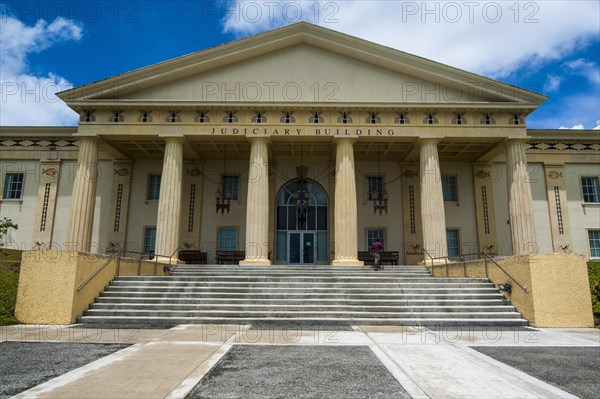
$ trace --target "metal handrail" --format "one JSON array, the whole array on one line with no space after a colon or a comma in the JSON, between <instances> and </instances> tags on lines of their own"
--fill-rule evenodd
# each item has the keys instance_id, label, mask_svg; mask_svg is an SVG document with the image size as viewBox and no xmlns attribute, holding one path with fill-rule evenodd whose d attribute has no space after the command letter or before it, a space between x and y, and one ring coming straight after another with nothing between
<instances>
[{"instance_id":1,"label":"metal handrail","mask_svg":"<svg viewBox=\"0 0 600 399\"><path fill-rule=\"evenodd\" d=\"M424 248L422 248L422 255L423 253L426 254L431 259L432 265L432 269L434 265L434 259L428 251Z\"/></svg>"},{"instance_id":2,"label":"metal handrail","mask_svg":"<svg viewBox=\"0 0 600 399\"><path fill-rule=\"evenodd\" d=\"M77 292L78 292L82 289L90 282L103 270L117 257L119 256L118 260L116 261L120 262L120 255L122 251L120 249L119 251L114 253L105 263L105 264L83 283L78 287ZM118 262L117 264L117 272L118 274L119 263Z\"/></svg>"},{"instance_id":3,"label":"metal handrail","mask_svg":"<svg viewBox=\"0 0 600 399\"><path fill-rule=\"evenodd\" d=\"M485 252L481 252L484 257L486 272L486 276L487 274L487 262L488 258L491 261L505 274L516 284L525 292L530 295L530 293L527 289L527 288L522 285L515 279L501 266L487 253Z\"/></svg>"}]
</instances>

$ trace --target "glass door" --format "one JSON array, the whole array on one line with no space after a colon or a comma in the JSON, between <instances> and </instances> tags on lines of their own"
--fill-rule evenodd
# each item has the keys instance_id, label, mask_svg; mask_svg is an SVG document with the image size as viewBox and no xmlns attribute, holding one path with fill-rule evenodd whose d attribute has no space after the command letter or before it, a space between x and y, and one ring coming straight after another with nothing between
<instances>
[{"instance_id":1,"label":"glass door","mask_svg":"<svg viewBox=\"0 0 600 399\"><path fill-rule=\"evenodd\" d=\"M288 243L289 241L288 254L289 264L302 265L308 265L315 264L315 255L316 251L315 242L315 232L288 232Z\"/></svg>"}]
</instances>

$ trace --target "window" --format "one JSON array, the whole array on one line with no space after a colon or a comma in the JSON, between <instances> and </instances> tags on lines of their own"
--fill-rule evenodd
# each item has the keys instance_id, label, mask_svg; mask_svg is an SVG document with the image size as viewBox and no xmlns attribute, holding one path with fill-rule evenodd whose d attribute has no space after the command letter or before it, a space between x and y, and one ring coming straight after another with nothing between
<instances>
[{"instance_id":1,"label":"window","mask_svg":"<svg viewBox=\"0 0 600 399\"><path fill-rule=\"evenodd\" d=\"M441 176L442 184L443 198L444 202L457 202L457 185L456 176Z\"/></svg>"},{"instance_id":2,"label":"window","mask_svg":"<svg viewBox=\"0 0 600 399\"><path fill-rule=\"evenodd\" d=\"M5 182L3 194L3 199L21 199L22 197L24 174L22 173L6 173L5 178Z\"/></svg>"},{"instance_id":3,"label":"window","mask_svg":"<svg viewBox=\"0 0 600 399\"><path fill-rule=\"evenodd\" d=\"M156 229L155 225L150 227L145 227L144 230L144 240L143 238L144 253L150 255L151 260L154 256L155 252L156 234Z\"/></svg>"},{"instance_id":4,"label":"window","mask_svg":"<svg viewBox=\"0 0 600 399\"><path fill-rule=\"evenodd\" d=\"M140 111L140 115L138 117L138 122L146 123L148 122L152 122L152 116L150 115L151 111L147 110L143 110L145 111Z\"/></svg>"},{"instance_id":5,"label":"window","mask_svg":"<svg viewBox=\"0 0 600 399\"><path fill-rule=\"evenodd\" d=\"M252 122L257 123L266 123L267 121L266 115L265 117L266 112L262 111L256 111L254 116L252 118Z\"/></svg>"},{"instance_id":6,"label":"window","mask_svg":"<svg viewBox=\"0 0 600 399\"><path fill-rule=\"evenodd\" d=\"M91 110L85 110L80 120L83 122L93 122L97 119L96 118L94 114L95 111Z\"/></svg>"},{"instance_id":7,"label":"window","mask_svg":"<svg viewBox=\"0 0 600 399\"><path fill-rule=\"evenodd\" d=\"M366 123L374 124L378 124L381 123L381 119L379 116L379 112L371 112L367 118L366 119Z\"/></svg>"},{"instance_id":8,"label":"window","mask_svg":"<svg viewBox=\"0 0 600 399\"><path fill-rule=\"evenodd\" d=\"M222 183L223 195L226 195L227 193L231 193L231 200L238 200L238 187L239 177L236 175L222 175Z\"/></svg>"},{"instance_id":9,"label":"window","mask_svg":"<svg viewBox=\"0 0 600 399\"><path fill-rule=\"evenodd\" d=\"M238 111L226 111L225 114L226 114L223 120L224 122L229 123L233 123L238 122L238 117L236 116L237 112Z\"/></svg>"},{"instance_id":10,"label":"window","mask_svg":"<svg viewBox=\"0 0 600 399\"><path fill-rule=\"evenodd\" d=\"M167 122L176 123L181 122L181 118L179 114L181 112L179 111L171 111L167 117L166 120Z\"/></svg>"},{"instance_id":11,"label":"window","mask_svg":"<svg viewBox=\"0 0 600 399\"><path fill-rule=\"evenodd\" d=\"M454 117L452 119L452 124L458 124L456 125L466 124L467 122L465 117L465 113L455 113Z\"/></svg>"},{"instance_id":12,"label":"window","mask_svg":"<svg viewBox=\"0 0 600 399\"><path fill-rule=\"evenodd\" d=\"M233 227L229 227L225 228L218 228L218 251L235 251L237 248L237 228Z\"/></svg>"},{"instance_id":13,"label":"window","mask_svg":"<svg viewBox=\"0 0 600 399\"><path fill-rule=\"evenodd\" d=\"M210 121L210 119L208 115L209 112L207 111L197 111L197 115L195 118L195 122L204 123L206 123Z\"/></svg>"},{"instance_id":14,"label":"window","mask_svg":"<svg viewBox=\"0 0 600 399\"><path fill-rule=\"evenodd\" d=\"M437 114L430 112L429 112L425 114L427 116L423 119L423 123L426 124L436 124L438 123L438 119L434 116Z\"/></svg>"},{"instance_id":15,"label":"window","mask_svg":"<svg viewBox=\"0 0 600 399\"><path fill-rule=\"evenodd\" d=\"M379 228L371 228L366 230L367 238L367 249L370 250L373 243L377 240L379 240L384 247L384 250L386 246L385 239L385 229Z\"/></svg>"},{"instance_id":16,"label":"window","mask_svg":"<svg viewBox=\"0 0 600 399\"><path fill-rule=\"evenodd\" d=\"M367 199L370 201L383 198L383 176L367 176ZM373 193L377 193L378 197L376 199Z\"/></svg>"},{"instance_id":17,"label":"window","mask_svg":"<svg viewBox=\"0 0 600 399\"><path fill-rule=\"evenodd\" d=\"M124 120L123 111L115 110L114 112L113 110L111 117L111 121L116 123L120 122L124 122Z\"/></svg>"},{"instance_id":18,"label":"window","mask_svg":"<svg viewBox=\"0 0 600 399\"><path fill-rule=\"evenodd\" d=\"M451 257L460 257L460 248L459 229L446 229L447 242L448 256Z\"/></svg>"},{"instance_id":19,"label":"window","mask_svg":"<svg viewBox=\"0 0 600 399\"><path fill-rule=\"evenodd\" d=\"M409 124L410 122L409 118L408 117L408 113L404 112L397 112L396 114L395 123L400 124Z\"/></svg>"},{"instance_id":20,"label":"window","mask_svg":"<svg viewBox=\"0 0 600 399\"><path fill-rule=\"evenodd\" d=\"M482 118L480 118L480 123L485 125L489 125L496 124L496 122L491 113L487 113L487 112L482 114Z\"/></svg>"},{"instance_id":21,"label":"window","mask_svg":"<svg viewBox=\"0 0 600 399\"><path fill-rule=\"evenodd\" d=\"M599 178L596 176L584 176L586 177L581 177L582 193L583 198L583 202L588 203L600 203L600 191Z\"/></svg>"},{"instance_id":22,"label":"window","mask_svg":"<svg viewBox=\"0 0 600 399\"><path fill-rule=\"evenodd\" d=\"M588 235L590 252L590 256L593 258L600 258L600 230L588 230Z\"/></svg>"},{"instance_id":23,"label":"window","mask_svg":"<svg viewBox=\"0 0 600 399\"><path fill-rule=\"evenodd\" d=\"M324 123L324 119L322 116L322 112L314 112L311 117L311 123L315 123L316 124L320 123Z\"/></svg>"},{"instance_id":24,"label":"window","mask_svg":"<svg viewBox=\"0 0 600 399\"><path fill-rule=\"evenodd\" d=\"M294 112L293 111L291 112L283 112L283 116L280 118L280 122L283 123L295 123L295 117L293 116Z\"/></svg>"},{"instance_id":25,"label":"window","mask_svg":"<svg viewBox=\"0 0 600 399\"><path fill-rule=\"evenodd\" d=\"M352 123L352 119L350 116L351 112L350 112L342 111L344 112L340 112L340 116L338 117L337 122L340 123L345 124Z\"/></svg>"},{"instance_id":26,"label":"window","mask_svg":"<svg viewBox=\"0 0 600 399\"><path fill-rule=\"evenodd\" d=\"M157 200L159 199L161 180L161 175L159 174L151 174L148 178L147 200Z\"/></svg>"}]
</instances>

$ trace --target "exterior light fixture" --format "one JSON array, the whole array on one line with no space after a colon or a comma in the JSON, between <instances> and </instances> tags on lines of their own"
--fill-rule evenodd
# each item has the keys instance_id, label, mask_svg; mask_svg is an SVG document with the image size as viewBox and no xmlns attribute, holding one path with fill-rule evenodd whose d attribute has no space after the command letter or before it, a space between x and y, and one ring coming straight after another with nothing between
<instances>
[{"instance_id":1,"label":"exterior light fixture","mask_svg":"<svg viewBox=\"0 0 600 399\"><path fill-rule=\"evenodd\" d=\"M388 207L388 202L389 196L387 192L383 186L383 190L381 197L377 187L371 194L371 198L373 202L374 215L378 212L380 216L384 210L387 215ZM380 149L378 145L378 175L382 180L382 187L383 185L383 179L381 174L381 170Z\"/></svg>"},{"instance_id":2,"label":"exterior light fixture","mask_svg":"<svg viewBox=\"0 0 600 399\"><path fill-rule=\"evenodd\" d=\"M302 145L300 145L301 158L300 165L296 169L297 177L300 187L297 191L292 194L292 198L294 199L295 203L295 209L299 225L304 226L306 222L309 208L310 193L308 192L308 188L306 184L306 180L308 173L308 167L303 165L303 152Z\"/></svg>"},{"instance_id":3,"label":"exterior light fixture","mask_svg":"<svg viewBox=\"0 0 600 399\"><path fill-rule=\"evenodd\" d=\"M222 177L221 181L221 185L224 192L222 196L221 187L218 187L215 193L216 203L216 212L217 214L221 211L222 216L226 210L229 214L232 196L231 190L226 192L225 181ZM226 165L226 146L224 152L224 164L223 171L225 171Z\"/></svg>"}]
</instances>

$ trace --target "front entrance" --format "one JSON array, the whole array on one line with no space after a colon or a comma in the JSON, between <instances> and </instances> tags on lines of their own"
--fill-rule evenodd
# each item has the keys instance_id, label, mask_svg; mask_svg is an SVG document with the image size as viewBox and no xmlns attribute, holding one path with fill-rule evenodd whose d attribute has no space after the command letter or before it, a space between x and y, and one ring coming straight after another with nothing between
<instances>
[{"instance_id":1,"label":"front entrance","mask_svg":"<svg viewBox=\"0 0 600 399\"><path fill-rule=\"evenodd\" d=\"M315 232L288 232L288 239L289 244L288 249L289 251L288 256L289 264L297 265L308 264L314 264L316 256L315 236Z\"/></svg>"},{"instance_id":2,"label":"front entrance","mask_svg":"<svg viewBox=\"0 0 600 399\"><path fill-rule=\"evenodd\" d=\"M276 203L276 251L275 262L279 264L302 265L329 264L328 249L328 201L326 192L318 183L308 180L295 180L286 184L279 192Z\"/></svg>"}]
</instances>

